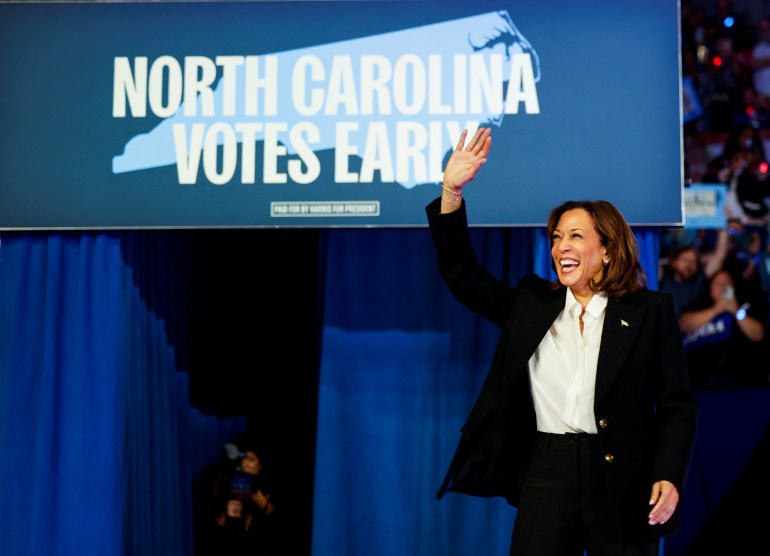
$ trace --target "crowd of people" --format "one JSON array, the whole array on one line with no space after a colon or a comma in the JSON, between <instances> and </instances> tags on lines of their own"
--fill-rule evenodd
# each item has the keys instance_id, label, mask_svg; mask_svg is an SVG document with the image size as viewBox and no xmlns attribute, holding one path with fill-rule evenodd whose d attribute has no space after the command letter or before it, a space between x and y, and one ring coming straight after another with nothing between
<instances>
[{"instance_id":1,"label":"crowd of people","mask_svg":"<svg viewBox=\"0 0 770 556\"><path fill-rule=\"evenodd\" d=\"M770 184L765 143L770 137L770 16L736 9L731 0L708 2L686 0L681 3L683 81L689 83L700 110L685 116L684 126L686 187L696 184L725 184L727 194L724 206L724 227L713 229L672 228L661 233L659 289L673 294L693 384L697 389L770 386L770 373L767 363L770 347L767 330L770 325L770 254L768 241L770 226Z\"/></svg>"},{"instance_id":2,"label":"crowd of people","mask_svg":"<svg viewBox=\"0 0 770 556\"><path fill-rule=\"evenodd\" d=\"M767 126L770 121L770 18L745 10L737 10L731 0L713 0L709 1L683 0L681 4L681 45L683 78L690 80L703 108L703 116L696 121L688 122L689 132L729 132L736 124L745 123Z\"/></svg>"},{"instance_id":3,"label":"crowd of people","mask_svg":"<svg viewBox=\"0 0 770 556\"><path fill-rule=\"evenodd\" d=\"M768 298L770 294L762 267L770 261L761 247L760 232L746 230L739 218L729 217L726 227L716 230L699 230L686 241L674 244L662 260L659 289L673 295L691 378L695 389L770 386L770 369L767 364L770 346L767 330L770 320L768 312Z\"/></svg>"}]
</instances>

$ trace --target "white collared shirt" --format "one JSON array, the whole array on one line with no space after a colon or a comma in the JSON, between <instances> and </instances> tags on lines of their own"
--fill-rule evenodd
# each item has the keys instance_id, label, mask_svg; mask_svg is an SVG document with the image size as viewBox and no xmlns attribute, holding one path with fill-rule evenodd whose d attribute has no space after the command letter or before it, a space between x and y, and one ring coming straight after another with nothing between
<instances>
[{"instance_id":1,"label":"white collared shirt","mask_svg":"<svg viewBox=\"0 0 770 556\"><path fill-rule=\"evenodd\" d=\"M581 337L579 319L582 308L568 287L564 307L543 338L528 363L530 379L538 430L550 433L581 432L597 433L594 412L594 398L597 366L602 332L608 299L603 292L595 293L589 302L583 315L584 329Z\"/></svg>"}]
</instances>

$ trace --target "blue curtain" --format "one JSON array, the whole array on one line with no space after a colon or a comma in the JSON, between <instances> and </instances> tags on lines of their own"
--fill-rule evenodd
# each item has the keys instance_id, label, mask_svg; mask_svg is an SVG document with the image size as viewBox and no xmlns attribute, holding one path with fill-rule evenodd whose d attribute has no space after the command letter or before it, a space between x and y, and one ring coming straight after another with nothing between
<instances>
[{"instance_id":1,"label":"blue curtain","mask_svg":"<svg viewBox=\"0 0 770 556\"><path fill-rule=\"evenodd\" d=\"M192 554L193 539L191 483L227 440L246 431L244 418L221 419L200 413L189 404L187 309L194 304L187 287L189 236L167 232L77 233L13 233L3 233L0 248L0 481L0 547L13 556ZM497 331L462 308L448 294L437 273L427 230L347 230L322 233L324 315L314 505L313 553L335 555L389 552L426 555L458 554L482 546L487 554L505 553L514 511L502 502L451 495L438 503L434 496L457 439L459 428L481 384ZM540 252L547 244L539 231L488 229L473 231L478 252L495 273L512 281L539 265L548 271Z\"/></svg>"},{"instance_id":2,"label":"blue curtain","mask_svg":"<svg viewBox=\"0 0 770 556\"><path fill-rule=\"evenodd\" d=\"M0 449L0 489L0 545L10 555L120 554L123 494L120 480L106 480L107 476L121 477L125 471L123 419L124 373L125 362L121 358L122 337L113 331L124 329L121 316L122 297L114 295L123 280L120 250L108 236L40 236L24 238L3 235L0 285Z\"/></svg>"},{"instance_id":3,"label":"blue curtain","mask_svg":"<svg viewBox=\"0 0 770 556\"><path fill-rule=\"evenodd\" d=\"M438 502L435 496L459 437L459 430L481 386L499 331L462 307L449 294L437 271L428 230L329 231L324 237L325 283L322 350L321 354L312 551L314 556L392 555L426 556L507 555L515 511L501 499L486 500L451 493ZM471 229L479 260L496 275L515 283L522 275L533 271L553 279L547 238L543 230L515 229ZM652 287L657 287L658 237L656 230L636 230L644 267Z\"/></svg>"},{"instance_id":4,"label":"blue curtain","mask_svg":"<svg viewBox=\"0 0 770 556\"><path fill-rule=\"evenodd\" d=\"M3 233L0 249L0 474L0 548L13 556L130 555L192 554L191 475L202 467L200 446L218 447L231 435L245 430L245 420L218 420L191 409L185 368L186 240L172 233L69 233L37 234Z\"/></svg>"}]
</instances>

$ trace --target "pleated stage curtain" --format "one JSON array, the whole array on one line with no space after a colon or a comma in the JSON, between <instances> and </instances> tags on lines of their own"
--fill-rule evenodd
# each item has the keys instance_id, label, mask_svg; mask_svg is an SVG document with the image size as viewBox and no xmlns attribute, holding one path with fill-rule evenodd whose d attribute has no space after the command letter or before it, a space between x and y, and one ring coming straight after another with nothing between
<instances>
[{"instance_id":1,"label":"pleated stage curtain","mask_svg":"<svg viewBox=\"0 0 770 556\"><path fill-rule=\"evenodd\" d=\"M218 446L224 438L245 427L199 414L188 405L188 383L174 345L185 342L185 243L173 234L131 233L71 233L39 234L3 233L0 251L0 552L13 556L130 555L187 555L192 553L191 475L196 466L196 445Z\"/></svg>"},{"instance_id":2,"label":"pleated stage curtain","mask_svg":"<svg viewBox=\"0 0 770 556\"><path fill-rule=\"evenodd\" d=\"M189 405L187 308L196 306L187 289L189 235L168 232L48 233L3 232L0 238L0 545L2 553L15 556L126 555L193 554L192 482L216 449L245 430L245 420L205 416ZM427 229L413 230L331 230L322 235L322 266L318 279L324 294L312 549L313 555L440 555L506 552L514 512L501 500L482 500L451 494L439 502L434 498L459 435L459 429L480 387L498 332L452 300L437 273ZM540 252L547 242L538 230L473 230L476 248L493 272L514 282L533 268L549 269Z\"/></svg>"},{"instance_id":3,"label":"pleated stage curtain","mask_svg":"<svg viewBox=\"0 0 770 556\"><path fill-rule=\"evenodd\" d=\"M466 556L470 554L507 555L515 510L499 498L489 500L450 493L438 502L435 497L460 435L460 429L482 384L500 330L469 312L450 296L438 273L428 230L383 230L331 231L324 237L325 283L322 349L321 354L312 550L313 556L391 556ZM515 283L523 275L533 271L552 279L548 241L543 230L515 229L471 229L473 241L480 261L499 277ZM644 267L653 288L657 286L658 236L655 230L637 230Z\"/></svg>"}]
</instances>

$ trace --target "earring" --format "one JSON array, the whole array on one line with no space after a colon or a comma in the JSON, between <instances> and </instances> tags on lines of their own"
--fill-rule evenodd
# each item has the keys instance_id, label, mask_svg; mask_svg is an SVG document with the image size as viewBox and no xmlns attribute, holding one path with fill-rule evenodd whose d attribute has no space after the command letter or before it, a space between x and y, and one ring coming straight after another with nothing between
<instances>
[{"instance_id":1,"label":"earring","mask_svg":"<svg viewBox=\"0 0 770 556\"><path fill-rule=\"evenodd\" d=\"M603 259L603 263L606 267L609 263L609 259Z\"/></svg>"}]
</instances>

